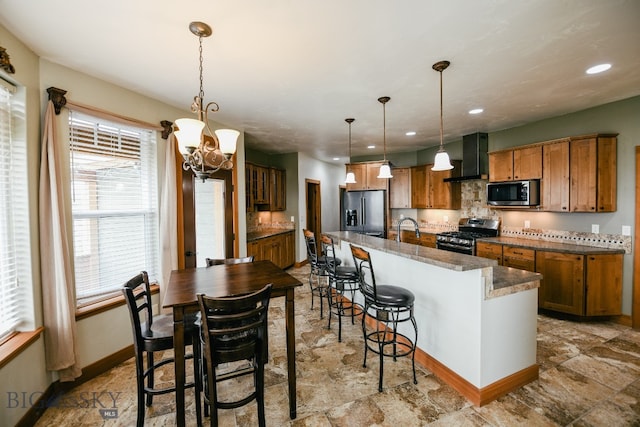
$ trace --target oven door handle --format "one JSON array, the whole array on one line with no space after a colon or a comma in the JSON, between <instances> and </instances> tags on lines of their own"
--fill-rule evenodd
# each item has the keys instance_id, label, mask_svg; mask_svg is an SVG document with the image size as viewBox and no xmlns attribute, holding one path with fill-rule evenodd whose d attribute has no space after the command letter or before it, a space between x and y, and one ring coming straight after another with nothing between
<instances>
[{"instance_id":1,"label":"oven door handle","mask_svg":"<svg viewBox=\"0 0 640 427\"><path fill-rule=\"evenodd\" d=\"M467 254L472 254L473 250L473 247L466 247L442 242L438 242L436 243L437 249L441 249L442 248L446 250L451 249L456 252L462 253L464 253L460 251L465 251L469 253Z\"/></svg>"}]
</instances>

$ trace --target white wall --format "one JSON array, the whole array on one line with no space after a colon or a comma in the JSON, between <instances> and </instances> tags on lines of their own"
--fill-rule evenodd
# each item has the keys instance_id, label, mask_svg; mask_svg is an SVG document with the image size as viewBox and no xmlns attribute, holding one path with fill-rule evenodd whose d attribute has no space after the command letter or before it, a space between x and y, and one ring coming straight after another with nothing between
<instances>
[{"instance_id":1,"label":"white wall","mask_svg":"<svg viewBox=\"0 0 640 427\"><path fill-rule=\"evenodd\" d=\"M345 167L342 165L335 165L312 158L302 153L298 153L298 181L299 195L298 199L299 225L297 228L296 261L301 261L306 259L306 248L303 237L302 230L307 227L306 218L306 188L305 179L315 180L320 182L321 197L321 211L322 231L336 231L340 229L339 209L340 205L339 200L339 187L344 184Z\"/></svg>"}]
</instances>

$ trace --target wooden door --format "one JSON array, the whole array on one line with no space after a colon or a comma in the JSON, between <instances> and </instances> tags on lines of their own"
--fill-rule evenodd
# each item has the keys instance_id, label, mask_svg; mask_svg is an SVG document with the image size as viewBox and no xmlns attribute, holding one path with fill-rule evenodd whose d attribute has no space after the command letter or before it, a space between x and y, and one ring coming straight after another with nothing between
<instances>
[{"instance_id":1,"label":"wooden door","mask_svg":"<svg viewBox=\"0 0 640 427\"><path fill-rule=\"evenodd\" d=\"M412 191L411 196L411 208L429 208L429 173L426 165L419 166L411 167L411 187Z\"/></svg>"},{"instance_id":2,"label":"wooden door","mask_svg":"<svg viewBox=\"0 0 640 427\"><path fill-rule=\"evenodd\" d=\"M367 174L366 183L366 190L377 190L379 189L386 190L390 179L382 178L377 178L381 167L383 163L381 162L366 163L366 176Z\"/></svg>"},{"instance_id":3,"label":"wooden door","mask_svg":"<svg viewBox=\"0 0 640 427\"><path fill-rule=\"evenodd\" d=\"M543 157L541 144L536 146L519 149L514 149L513 154L513 172L514 180L541 179L543 170L542 165L542 161Z\"/></svg>"},{"instance_id":4,"label":"wooden door","mask_svg":"<svg viewBox=\"0 0 640 427\"><path fill-rule=\"evenodd\" d=\"M305 180L306 188L306 194L305 198L306 202L306 229L313 232L315 236L316 243L319 249L321 230L321 194L320 181L307 179Z\"/></svg>"},{"instance_id":5,"label":"wooden door","mask_svg":"<svg viewBox=\"0 0 640 427\"><path fill-rule=\"evenodd\" d=\"M597 212L615 212L617 208L617 138L614 136L598 136L597 158L598 156L597 167L598 182L597 189Z\"/></svg>"},{"instance_id":6,"label":"wooden door","mask_svg":"<svg viewBox=\"0 0 640 427\"><path fill-rule=\"evenodd\" d=\"M542 208L546 211L569 212L569 140L564 140L560 142L551 143L543 145L543 164L542 197Z\"/></svg>"},{"instance_id":7,"label":"wooden door","mask_svg":"<svg viewBox=\"0 0 640 427\"><path fill-rule=\"evenodd\" d=\"M585 315L589 316L608 315L620 315L622 306L622 288L623 254L601 254L595 255L587 256L586 267L586 285L587 283L586 310Z\"/></svg>"}]
</instances>

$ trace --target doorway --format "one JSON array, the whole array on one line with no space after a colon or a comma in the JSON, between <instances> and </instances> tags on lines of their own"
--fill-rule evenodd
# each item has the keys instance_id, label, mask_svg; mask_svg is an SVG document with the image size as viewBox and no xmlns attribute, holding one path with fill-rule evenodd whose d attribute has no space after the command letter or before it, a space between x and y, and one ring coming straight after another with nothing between
<instances>
[{"instance_id":1,"label":"doorway","mask_svg":"<svg viewBox=\"0 0 640 427\"><path fill-rule=\"evenodd\" d=\"M182 170L182 186L178 187L178 200L182 200L182 243L179 236L179 268L193 268L199 266L204 266L204 258L209 257L229 258L234 256L234 251L233 178L232 171L228 170L218 171L209 179L203 183L196 178L191 172ZM196 200L199 195L201 200Z\"/></svg>"},{"instance_id":2,"label":"doorway","mask_svg":"<svg viewBox=\"0 0 640 427\"><path fill-rule=\"evenodd\" d=\"M320 181L308 179L305 180L306 200L306 228L314 233L316 242L320 242L321 224L322 224L321 217L321 194Z\"/></svg>"}]
</instances>

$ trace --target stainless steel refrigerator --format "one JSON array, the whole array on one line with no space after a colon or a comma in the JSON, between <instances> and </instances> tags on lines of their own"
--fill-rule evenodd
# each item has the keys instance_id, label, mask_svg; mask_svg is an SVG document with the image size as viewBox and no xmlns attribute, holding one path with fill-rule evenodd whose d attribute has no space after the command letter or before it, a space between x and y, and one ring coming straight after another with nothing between
<instances>
[{"instance_id":1,"label":"stainless steel refrigerator","mask_svg":"<svg viewBox=\"0 0 640 427\"><path fill-rule=\"evenodd\" d=\"M341 231L350 231L385 238L386 236L386 203L385 190L373 190L371 191L351 191L343 193L343 206Z\"/></svg>"}]
</instances>

